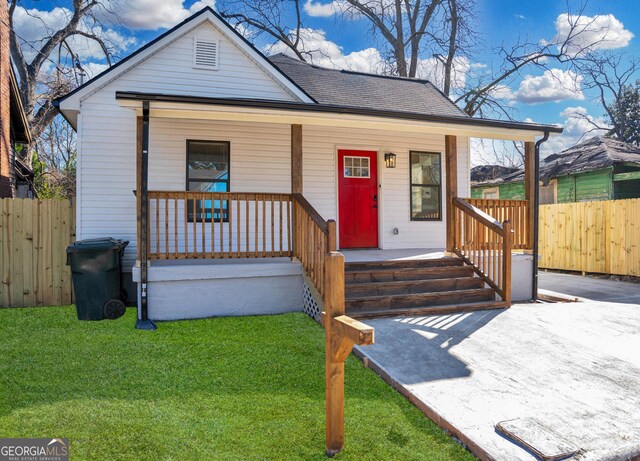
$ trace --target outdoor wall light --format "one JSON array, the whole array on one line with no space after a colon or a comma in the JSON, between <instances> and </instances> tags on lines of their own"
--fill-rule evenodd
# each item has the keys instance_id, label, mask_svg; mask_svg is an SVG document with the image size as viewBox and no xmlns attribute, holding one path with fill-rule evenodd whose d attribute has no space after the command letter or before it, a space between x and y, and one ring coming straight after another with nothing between
<instances>
[{"instance_id":1,"label":"outdoor wall light","mask_svg":"<svg viewBox=\"0 0 640 461\"><path fill-rule=\"evenodd\" d=\"M396 168L396 154L392 153L385 153L384 157L385 161L385 164L386 168Z\"/></svg>"}]
</instances>

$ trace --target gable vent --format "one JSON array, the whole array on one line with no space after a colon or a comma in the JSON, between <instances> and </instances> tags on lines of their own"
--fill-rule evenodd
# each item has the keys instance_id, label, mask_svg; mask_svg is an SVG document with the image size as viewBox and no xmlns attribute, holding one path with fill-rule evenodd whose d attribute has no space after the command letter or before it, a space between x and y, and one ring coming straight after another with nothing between
<instances>
[{"instance_id":1,"label":"gable vent","mask_svg":"<svg viewBox=\"0 0 640 461\"><path fill-rule=\"evenodd\" d=\"M194 40L194 47L193 66L196 68L214 70L218 70L218 58L219 44L217 40L210 40L200 39L196 37Z\"/></svg>"}]
</instances>

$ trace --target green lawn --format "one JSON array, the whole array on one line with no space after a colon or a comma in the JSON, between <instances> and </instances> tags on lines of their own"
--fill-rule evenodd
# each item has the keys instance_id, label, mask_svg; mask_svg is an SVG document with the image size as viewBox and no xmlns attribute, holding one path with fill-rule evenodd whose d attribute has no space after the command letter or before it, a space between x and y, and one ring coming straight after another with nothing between
<instances>
[{"instance_id":1,"label":"green lawn","mask_svg":"<svg viewBox=\"0 0 640 461\"><path fill-rule=\"evenodd\" d=\"M125 317L115 321L77 322L73 307L0 310L0 437L70 437L71 460L324 460L324 342L322 329L302 313L264 317L226 318L163 323L155 333L134 330L135 312L129 309ZM346 366L346 448L335 459L359 460L469 460L473 457L352 356Z\"/></svg>"}]
</instances>

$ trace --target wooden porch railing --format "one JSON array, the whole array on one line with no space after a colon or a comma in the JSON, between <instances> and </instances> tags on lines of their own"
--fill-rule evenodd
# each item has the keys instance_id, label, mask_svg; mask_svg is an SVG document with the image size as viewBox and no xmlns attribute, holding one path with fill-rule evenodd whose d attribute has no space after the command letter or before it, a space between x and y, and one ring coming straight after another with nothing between
<instances>
[{"instance_id":1,"label":"wooden porch railing","mask_svg":"<svg viewBox=\"0 0 640 461\"><path fill-rule=\"evenodd\" d=\"M331 458L344 447L344 364L354 345L369 345L374 343L374 329L345 315L345 271L344 255L336 251L336 226L334 220L325 221L306 199L300 194L293 194L293 254L301 263L304 270L323 299L324 307L322 314L322 321L325 331L325 338L326 440L326 454Z\"/></svg>"},{"instance_id":2,"label":"wooden porch railing","mask_svg":"<svg viewBox=\"0 0 640 461\"><path fill-rule=\"evenodd\" d=\"M336 226L334 220L325 221L320 215L301 194L293 194L294 237L293 254L302 264L303 268L319 293L324 296L325 256L336 250Z\"/></svg>"},{"instance_id":3,"label":"wooden porch railing","mask_svg":"<svg viewBox=\"0 0 640 461\"><path fill-rule=\"evenodd\" d=\"M291 195L274 193L202 192L149 191L148 250L149 259L247 258L279 257L292 255L291 217Z\"/></svg>"},{"instance_id":4,"label":"wooden porch railing","mask_svg":"<svg viewBox=\"0 0 640 461\"><path fill-rule=\"evenodd\" d=\"M511 304L511 257L513 234L512 225L508 220L501 223L483 211L463 199L454 198L454 252L468 264L472 266L477 274L484 279L486 283L494 289L506 304Z\"/></svg>"},{"instance_id":5,"label":"wooden porch railing","mask_svg":"<svg viewBox=\"0 0 640 461\"><path fill-rule=\"evenodd\" d=\"M468 203L484 212L500 222L509 221L512 225L514 233L513 244L514 249L533 249L532 235L530 235L529 216L529 201L525 200L480 199L463 199Z\"/></svg>"}]
</instances>

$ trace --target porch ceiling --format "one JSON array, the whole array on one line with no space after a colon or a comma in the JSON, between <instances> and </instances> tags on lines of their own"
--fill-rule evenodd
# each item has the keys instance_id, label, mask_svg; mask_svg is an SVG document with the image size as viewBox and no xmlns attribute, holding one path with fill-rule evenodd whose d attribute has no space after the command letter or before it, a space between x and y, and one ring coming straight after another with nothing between
<instances>
[{"instance_id":1,"label":"porch ceiling","mask_svg":"<svg viewBox=\"0 0 640 461\"><path fill-rule=\"evenodd\" d=\"M142 115L142 100L150 100L150 117L161 118L238 121L357 128L411 132L531 142L546 132L559 134L563 129L556 126L521 123L465 117L442 117L400 112L373 111L354 108L274 101L238 100L218 98L197 98L197 97L118 92L116 98L121 106L135 110L138 115Z\"/></svg>"}]
</instances>

